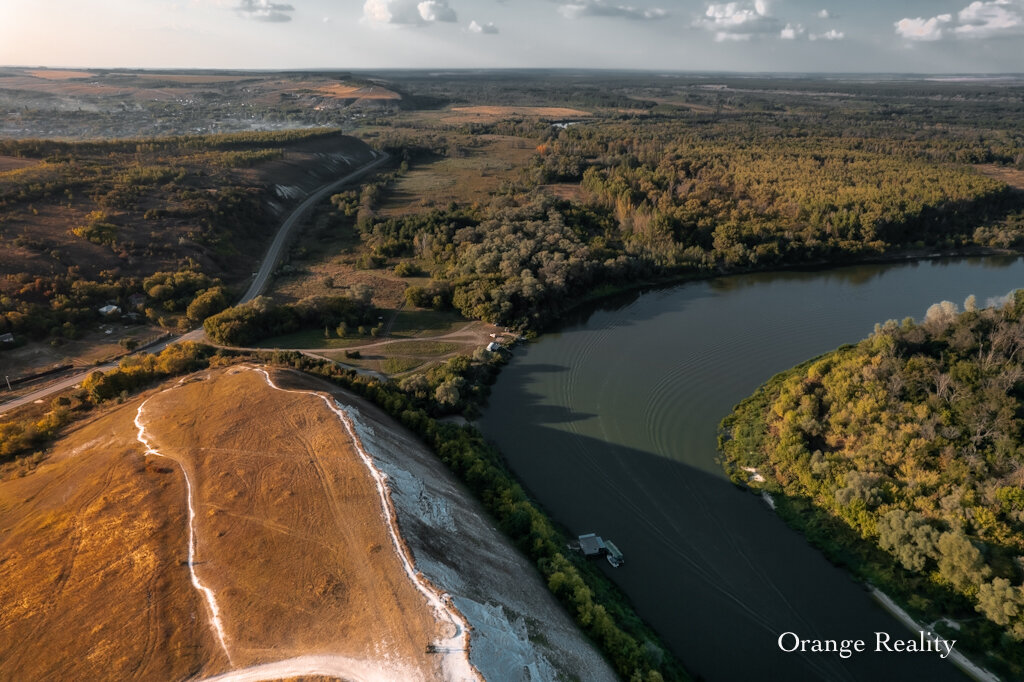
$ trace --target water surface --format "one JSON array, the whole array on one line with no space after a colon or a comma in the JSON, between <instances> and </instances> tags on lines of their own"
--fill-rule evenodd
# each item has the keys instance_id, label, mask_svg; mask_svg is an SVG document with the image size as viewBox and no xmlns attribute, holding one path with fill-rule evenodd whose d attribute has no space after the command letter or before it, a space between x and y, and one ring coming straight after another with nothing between
<instances>
[{"instance_id":1,"label":"water surface","mask_svg":"<svg viewBox=\"0 0 1024 682\"><path fill-rule=\"evenodd\" d=\"M623 569L603 567L633 601L638 612L658 630L691 671L709 680L963 680L957 669L934 654L857 654L844 661L834 654L783 654L777 647L777 636L790 630L805 638L864 639L872 650L877 630L908 638L910 633L877 605L860 584L829 563L755 497L730 485L716 461L717 425L733 406L774 374L818 354L865 337L877 322L911 316L920 319L929 305L945 299L959 303L974 293L980 304L1024 285L1024 262L1010 257L846 267L822 272L754 274L693 283L612 300L517 352L497 383L480 427L503 451L516 475L555 519L577 534L596 532L615 541L628 559Z\"/></svg>"}]
</instances>

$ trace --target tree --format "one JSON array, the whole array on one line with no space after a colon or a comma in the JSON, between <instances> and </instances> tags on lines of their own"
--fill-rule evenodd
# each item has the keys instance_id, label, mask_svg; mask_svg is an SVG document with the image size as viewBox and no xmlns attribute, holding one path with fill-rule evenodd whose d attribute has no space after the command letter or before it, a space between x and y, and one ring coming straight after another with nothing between
<instances>
[{"instance_id":1,"label":"tree","mask_svg":"<svg viewBox=\"0 0 1024 682\"><path fill-rule=\"evenodd\" d=\"M941 576L952 585L958 589L965 592L975 589L986 578L991 574L991 570L984 562L981 552L963 532L952 531L941 534L938 541L939 558L938 565Z\"/></svg>"},{"instance_id":2,"label":"tree","mask_svg":"<svg viewBox=\"0 0 1024 682\"><path fill-rule=\"evenodd\" d=\"M197 295L187 307L186 315L191 322L198 323L203 321L207 318L224 310L228 305L227 297L222 287L213 287L203 291Z\"/></svg>"},{"instance_id":3,"label":"tree","mask_svg":"<svg viewBox=\"0 0 1024 682\"><path fill-rule=\"evenodd\" d=\"M878 519L879 546L893 554L906 569L917 571L924 570L928 561L938 556L938 542L939 534L919 512L907 512L901 509L894 509Z\"/></svg>"},{"instance_id":4,"label":"tree","mask_svg":"<svg viewBox=\"0 0 1024 682\"><path fill-rule=\"evenodd\" d=\"M1024 587L1011 585L1009 580L1002 578L995 578L992 582L984 583L979 587L976 609L998 625L1007 625L1020 614L1024 612Z\"/></svg>"}]
</instances>

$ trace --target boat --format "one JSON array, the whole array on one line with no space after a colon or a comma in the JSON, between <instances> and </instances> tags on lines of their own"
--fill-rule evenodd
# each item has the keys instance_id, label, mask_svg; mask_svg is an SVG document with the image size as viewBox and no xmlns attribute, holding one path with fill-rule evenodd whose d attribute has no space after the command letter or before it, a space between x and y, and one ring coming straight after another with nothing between
<instances>
[{"instance_id":1,"label":"boat","mask_svg":"<svg viewBox=\"0 0 1024 682\"><path fill-rule=\"evenodd\" d=\"M608 561L613 567L618 568L624 564L624 555L612 541L606 540L604 544L606 549L606 557Z\"/></svg>"}]
</instances>

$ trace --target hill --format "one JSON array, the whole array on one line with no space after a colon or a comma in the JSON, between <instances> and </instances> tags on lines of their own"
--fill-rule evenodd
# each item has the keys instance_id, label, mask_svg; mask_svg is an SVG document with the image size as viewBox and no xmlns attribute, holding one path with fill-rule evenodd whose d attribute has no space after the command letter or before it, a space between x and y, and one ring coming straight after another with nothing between
<instances>
[{"instance_id":1,"label":"hill","mask_svg":"<svg viewBox=\"0 0 1024 682\"><path fill-rule=\"evenodd\" d=\"M337 407L319 382L291 373L241 366L200 373L120 406L69 433L33 474L0 483L0 527L5 529L0 577L0 603L15 605L0 612L0 676L13 678L170 679L231 673L228 679L275 679L284 673L372 679L473 679L465 647L472 645L472 664L491 679L551 678L566 671L585 671L587 679L613 679L598 656L590 649L526 563L495 531L429 452L368 405Z\"/></svg>"}]
</instances>

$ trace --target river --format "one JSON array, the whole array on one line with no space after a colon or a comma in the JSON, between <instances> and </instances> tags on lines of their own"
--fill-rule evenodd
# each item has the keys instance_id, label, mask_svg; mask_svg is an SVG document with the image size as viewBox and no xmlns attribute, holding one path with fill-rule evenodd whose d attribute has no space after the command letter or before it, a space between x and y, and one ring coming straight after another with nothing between
<instances>
[{"instance_id":1,"label":"river","mask_svg":"<svg viewBox=\"0 0 1024 682\"><path fill-rule=\"evenodd\" d=\"M845 572L836 568L773 514L764 501L729 484L716 460L717 425L730 409L772 375L820 353L867 336L875 323L910 316L921 319L930 303L976 295L979 305L1024 285L1024 261L1013 258L964 258L881 265L863 265L811 272L758 273L697 282L612 299L565 322L562 329L518 350L493 389L489 405L478 426L503 452L516 475L544 508L575 535L593 531L615 541L627 558L624 568L603 567L694 674L709 680L966 680L954 666L933 654L874 654L875 632L889 632L895 639L912 635ZM782 653L776 642L782 632L794 632L803 638L867 640L869 650L844 660L834 654Z\"/></svg>"}]
</instances>

